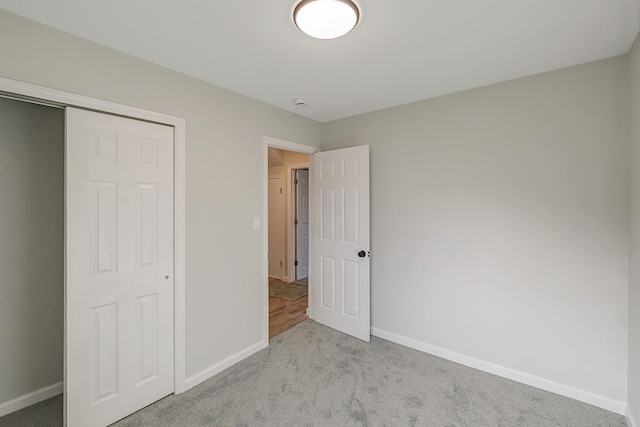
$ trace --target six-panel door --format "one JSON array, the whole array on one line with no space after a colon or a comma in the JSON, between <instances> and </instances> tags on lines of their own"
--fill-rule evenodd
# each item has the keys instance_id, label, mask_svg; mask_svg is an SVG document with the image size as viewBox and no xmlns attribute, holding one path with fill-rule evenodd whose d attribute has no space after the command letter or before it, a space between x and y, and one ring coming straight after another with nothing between
<instances>
[{"instance_id":1,"label":"six-panel door","mask_svg":"<svg viewBox=\"0 0 640 427\"><path fill-rule=\"evenodd\" d=\"M66 240L65 341L65 416L68 426L105 426L173 392L173 128L161 125L77 109L68 108L66 123Z\"/></svg>"},{"instance_id":2,"label":"six-panel door","mask_svg":"<svg viewBox=\"0 0 640 427\"><path fill-rule=\"evenodd\" d=\"M314 315L316 321L366 341L370 341L370 301L369 216L369 146L359 146L350 148L317 153L313 155L314 238L314 283Z\"/></svg>"}]
</instances>

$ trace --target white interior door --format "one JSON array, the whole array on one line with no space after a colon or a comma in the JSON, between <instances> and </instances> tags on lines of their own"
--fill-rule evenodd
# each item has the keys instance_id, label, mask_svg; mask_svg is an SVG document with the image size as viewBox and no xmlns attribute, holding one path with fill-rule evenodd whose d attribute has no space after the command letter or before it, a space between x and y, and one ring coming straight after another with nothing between
<instances>
[{"instance_id":1,"label":"white interior door","mask_svg":"<svg viewBox=\"0 0 640 427\"><path fill-rule=\"evenodd\" d=\"M314 317L316 321L368 342L370 338L370 278L369 237L369 145L317 153L313 155L313 231L314 254L312 275Z\"/></svg>"},{"instance_id":2,"label":"white interior door","mask_svg":"<svg viewBox=\"0 0 640 427\"><path fill-rule=\"evenodd\" d=\"M268 191L268 247L269 269L269 276L277 279L282 280L284 275L285 241L284 232L285 228L284 223L284 193L282 184L283 178L269 178Z\"/></svg>"},{"instance_id":3,"label":"white interior door","mask_svg":"<svg viewBox=\"0 0 640 427\"><path fill-rule=\"evenodd\" d=\"M307 169L300 169L295 171L296 175L295 181L296 185L296 220L295 224L296 232L296 279L300 280L308 277L309 271L309 173Z\"/></svg>"},{"instance_id":4,"label":"white interior door","mask_svg":"<svg viewBox=\"0 0 640 427\"><path fill-rule=\"evenodd\" d=\"M173 128L166 126L82 110L68 108L66 115L66 262L65 309L65 419L68 426L106 426L173 392Z\"/></svg>"}]
</instances>

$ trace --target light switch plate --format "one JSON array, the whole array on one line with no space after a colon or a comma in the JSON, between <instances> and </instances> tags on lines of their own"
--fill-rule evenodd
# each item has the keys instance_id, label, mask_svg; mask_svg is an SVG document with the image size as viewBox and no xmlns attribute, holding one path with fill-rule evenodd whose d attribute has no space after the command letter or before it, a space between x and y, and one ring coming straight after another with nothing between
<instances>
[{"instance_id":1,"label":"light switch plate","mask_svg":"<svg viewBox=\"0 0 640 427\"><path fill-rule=\"evenodd\" d=\"M253 220L253 230L255 231L260 230L260 218L258 217L254 217Z\"/></svg>"}]
</instances>

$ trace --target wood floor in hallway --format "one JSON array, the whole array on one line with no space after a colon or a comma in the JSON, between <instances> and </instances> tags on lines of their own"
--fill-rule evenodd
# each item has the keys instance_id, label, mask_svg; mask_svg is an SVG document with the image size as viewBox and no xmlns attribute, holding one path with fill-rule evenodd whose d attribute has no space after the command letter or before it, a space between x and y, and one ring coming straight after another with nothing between
<instances>
[{"instance_id":1,"label":"wood floor in hallway","mask_svg":"<svg viewBox=\"0 0 640 427\"><path fill-rule=\"evenodd\" d=\"M273 297L269 297L269 339L278 335L296 325L308 319L306 312L308 305L308 294L296 300L291 302L281 299ZM281 281L270 278L269 285Z\"/></svg>"}]
</instances>

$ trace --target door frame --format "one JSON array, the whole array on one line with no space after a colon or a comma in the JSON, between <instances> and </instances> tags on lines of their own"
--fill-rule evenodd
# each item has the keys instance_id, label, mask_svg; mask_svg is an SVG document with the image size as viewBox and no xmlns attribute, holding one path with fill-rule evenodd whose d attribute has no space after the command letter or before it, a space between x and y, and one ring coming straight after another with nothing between
<instances>
[{"instance_id":1,"label":"door frame","mask_svg":"<svg viewBox=\"0 0 640 427\"><path fill-rule=\"evenodd\" d=\"M173 347L174 369L174 394L179 394L187 390L186 381L186 355L185 280L186 228L185 224L186 216L186 149L186 120L182 118L76 94L0 77L0 96L33 103L61 107L74 107L171 126L174 130L174 292L174 340Z\"/></svg>"},{"instance_id":2,"label":"door frame","mask_svg":"<svg viewBox=\"0 0 640 427\"><path fill-rule=\"evenodd\" d=\"M271 147L289 151L304 153L310 156L315 153L320 151L320 148L286 140L268 136L263 136L263 210L262 217L264 218L263 222L262 249L263 256L262 269L262 282L261 286L262 292L262 339L264 347L269 345L269 297L268 288L269 284L268 275L268 182L269 175L268 164L268 148ZM312 273L310 264L309 280L308 283L309 294L308 313L309 318L313 319L313 295L312 290L313 283L311 279ZM311 198L312 162L309 158L310 190L310 200ZM310 252L309 254L310 260L313 255L312 250L312 243L313 235L310 231ZM311 225L313 219L311 209L309 221ZM292 173L288 170L289 180Z\"/></svg>"}]
</instances>

